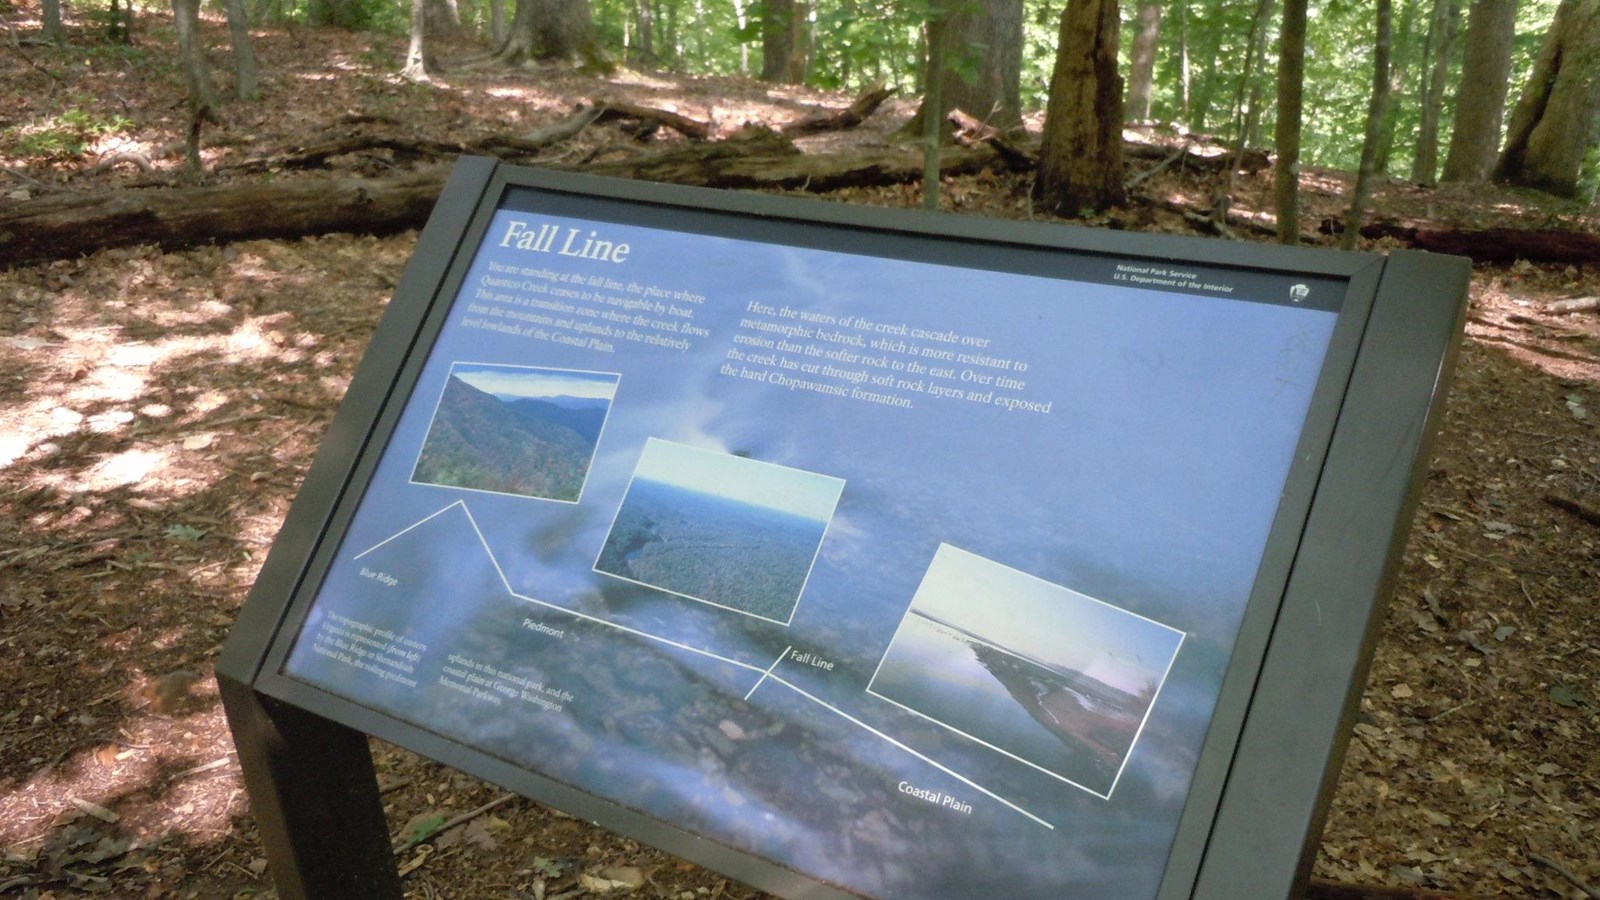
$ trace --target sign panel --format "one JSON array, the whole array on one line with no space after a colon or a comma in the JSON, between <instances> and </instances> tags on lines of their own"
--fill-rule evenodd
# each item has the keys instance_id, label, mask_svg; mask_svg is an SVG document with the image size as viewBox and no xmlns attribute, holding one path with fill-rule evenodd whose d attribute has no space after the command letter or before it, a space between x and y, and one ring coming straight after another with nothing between
<instances>
[{"instance_id":1,"label":"sign panel","mask_svg":"<svg viewBox=\"0 0 1600 900\"><path fill-rule=\"evenodd\" d=\"M274 649L263 690L332 707L345 703L528 772L612 808L847 892L876 897L1158 896L1205 754L1226 760L1241 710L1223 701L1253 679L1333 422L1324 399L1343 390L1368 301L1341 275L1055 250L1026 242L983 243L588 197L525 175L490 193L420 340ZM1220 783L1197 792L1214 805Z\"/></svg>"}]
</instances>

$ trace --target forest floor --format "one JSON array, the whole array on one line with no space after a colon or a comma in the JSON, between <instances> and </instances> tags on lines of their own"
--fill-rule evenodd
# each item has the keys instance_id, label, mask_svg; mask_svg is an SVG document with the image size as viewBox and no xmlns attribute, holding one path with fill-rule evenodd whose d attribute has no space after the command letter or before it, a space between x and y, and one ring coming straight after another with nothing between
<instances>
[{"instance_id":1,"label":"forest floor","mask_svg":"<svg viewBox=\"0 0 1600 900\"><path fill-rule=\"evenodd\" d=\"M411 233L244 242L168 253L143 245L0 272L0 897L254 897L272 894L212 678L213 663L417 237ZM1600 878L1600 559L1600 313L1552 314L1550 302L1600 293L1595 267L1523 263L1474 269L1469 325L1447 416L1322 845L1317 874L1342 881L1437 889L1465 896L1582 897ZM298 28L257 32L264 99L228 105L207 137L207 166L361 125L443 140L536 127L600 96L667 107L731 130L747 120L776 125L849 97L740 79L460 66L421 86L393 78L404 44L395 38ZM0 199L181 181L182 89L166 30L143 18L131 48L110 47L84 22L64 49L14 43L34 29L31 6L0 3L10 45L0 56ZM516 798L401 855L409 897L579 897L618 891L665 898L761 897L741 885L529 801ZM1453 225L1597 228L1593 213L1537 195L1482 187L1431 191L1392 182L1378 192L1379 213ZM375 756L395 836L425 832L500 795L499 789L383 744ZM1030 215L1024 178L988 173L945 183L946 210L1014 218ZM885 141L913 107L897 99L857 130L802 142L810 150ZM1306 172L1307 222L1340 218L1349 179L1339 172ZM1173 169L1143 183L1142 195L1204 204L1210 176ZM843 191L826 199L911 207L921 199L914 185ZM1136 202L1114 224L1182 233L1183 216ZM1270 172L1240 179L1238 211L1270 219ZM556 154L590 153L632 140L612 128L592 128ZM336 164L378 173L404 161L369 155ZM225 47L219 23L207 24L213 47Z\"/></svg>"}]
</instances>

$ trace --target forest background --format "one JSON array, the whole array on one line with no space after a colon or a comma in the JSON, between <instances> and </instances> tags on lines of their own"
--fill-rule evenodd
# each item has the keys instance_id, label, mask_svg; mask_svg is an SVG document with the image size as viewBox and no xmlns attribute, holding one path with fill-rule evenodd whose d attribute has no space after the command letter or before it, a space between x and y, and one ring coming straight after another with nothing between
<instances>
[{"instance_id":1,"label":"forest background","mask_svg":"<svg viewBox=\"0 0 1600 900\"><path fill-rule=\"evenodd\" d=\"M467 151L552 167L1011 218L1073 218L1092 226L1387 249L1408 245L1468 254L1475 262L1468 336L1451 405L1317 862L1320 895L1596 897L1600 870L1600 643L1592 620L1600 593L1600 307L1598 1L1264 0L889 2L765 0L230 0L220 5L0 0L0 572L0 897L272 895L211 678L211 666L397 277L452 155ZM756 897L739 884L381 744L376 755L407 891L416 897ZM927 94L967 116L917 116ZM1047 175L1051 158L1080 163Z\"/></svg>"}]
</instances>

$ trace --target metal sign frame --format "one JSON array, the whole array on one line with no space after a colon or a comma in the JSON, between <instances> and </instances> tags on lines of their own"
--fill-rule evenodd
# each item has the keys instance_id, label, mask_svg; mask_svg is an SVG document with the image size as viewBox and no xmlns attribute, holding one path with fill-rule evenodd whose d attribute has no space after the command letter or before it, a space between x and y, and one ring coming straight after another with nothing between
<instances>
[{"instance_id":1,"label":"metal sign frame","mask_svg":"<svg viewBox=\"0 0 1600 900\"><path fill-rule=\"evenodd\" d=\"M944 242L959 263L981 267L987 246L1025 246L1081 256L1147 259L1279 275L1295 273L1346 281L1343 308L1222 688L1169 857L1149 862L1164 868L1158 898L1290 897L1306 883L1372 655L1376 632L1409 528L1461 335L1470 265L1463 259L1402 251L1386 257L911 213L553 174L465 158L452 174L218 662L218 680L273 876L283 897L400 897L366 735L376 736L786 897L855 897L837 887L547 778L475 748L305 684L280 671L323 570L355 507L501 197L508 188L530 188L573 203L623 204L667 228L683 216L715 216L741 223L756 239L804 226L815 244L856 249L884 236Z\"/></svg>"}]
</instances>

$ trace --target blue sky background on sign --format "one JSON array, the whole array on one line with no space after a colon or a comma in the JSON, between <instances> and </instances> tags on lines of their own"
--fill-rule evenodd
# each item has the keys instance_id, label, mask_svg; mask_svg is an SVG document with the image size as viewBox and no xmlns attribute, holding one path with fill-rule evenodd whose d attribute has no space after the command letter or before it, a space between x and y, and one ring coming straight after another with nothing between
<instances>
[{"instance_id":1,"label":"blue sky background on sign","mask_svg":"<svg viewBox=\"0 0 1600 900\"><path fill-rule=\"evenodd\" d=\"M919 897L1153 894L1334 320L1317 310L956 268L521 213L497 214L288 662L289 674L726 843L867 894ZM866 691L941 545L1185 635L1131 748L1090 740L1091 751L1115 755L1114 790L1089 790L1000 751L1032 728L1053 734L1049 716L1111 698L1102 679L1063 663L1036 680L982 666L1027 715L951 724ZM844 481L843 491L787 626L595 570L632 476L650 438ZM452 366L464 362L618 374L619 383L578 503L470 491L409 481ZM630 550L696 540L692 511L655 525ZM1002 645L1028 625L1007 621L977 643L1043 665L1032 647ZM498 245L511 220L553 226L542 245ZM762 533L746 532L725 559L761 559ZM971 602L1013 617L1029 607L978 593ZM569 233L576 251L592 238L612 248L562 255Z\"/></svg>"}]
</instances>

